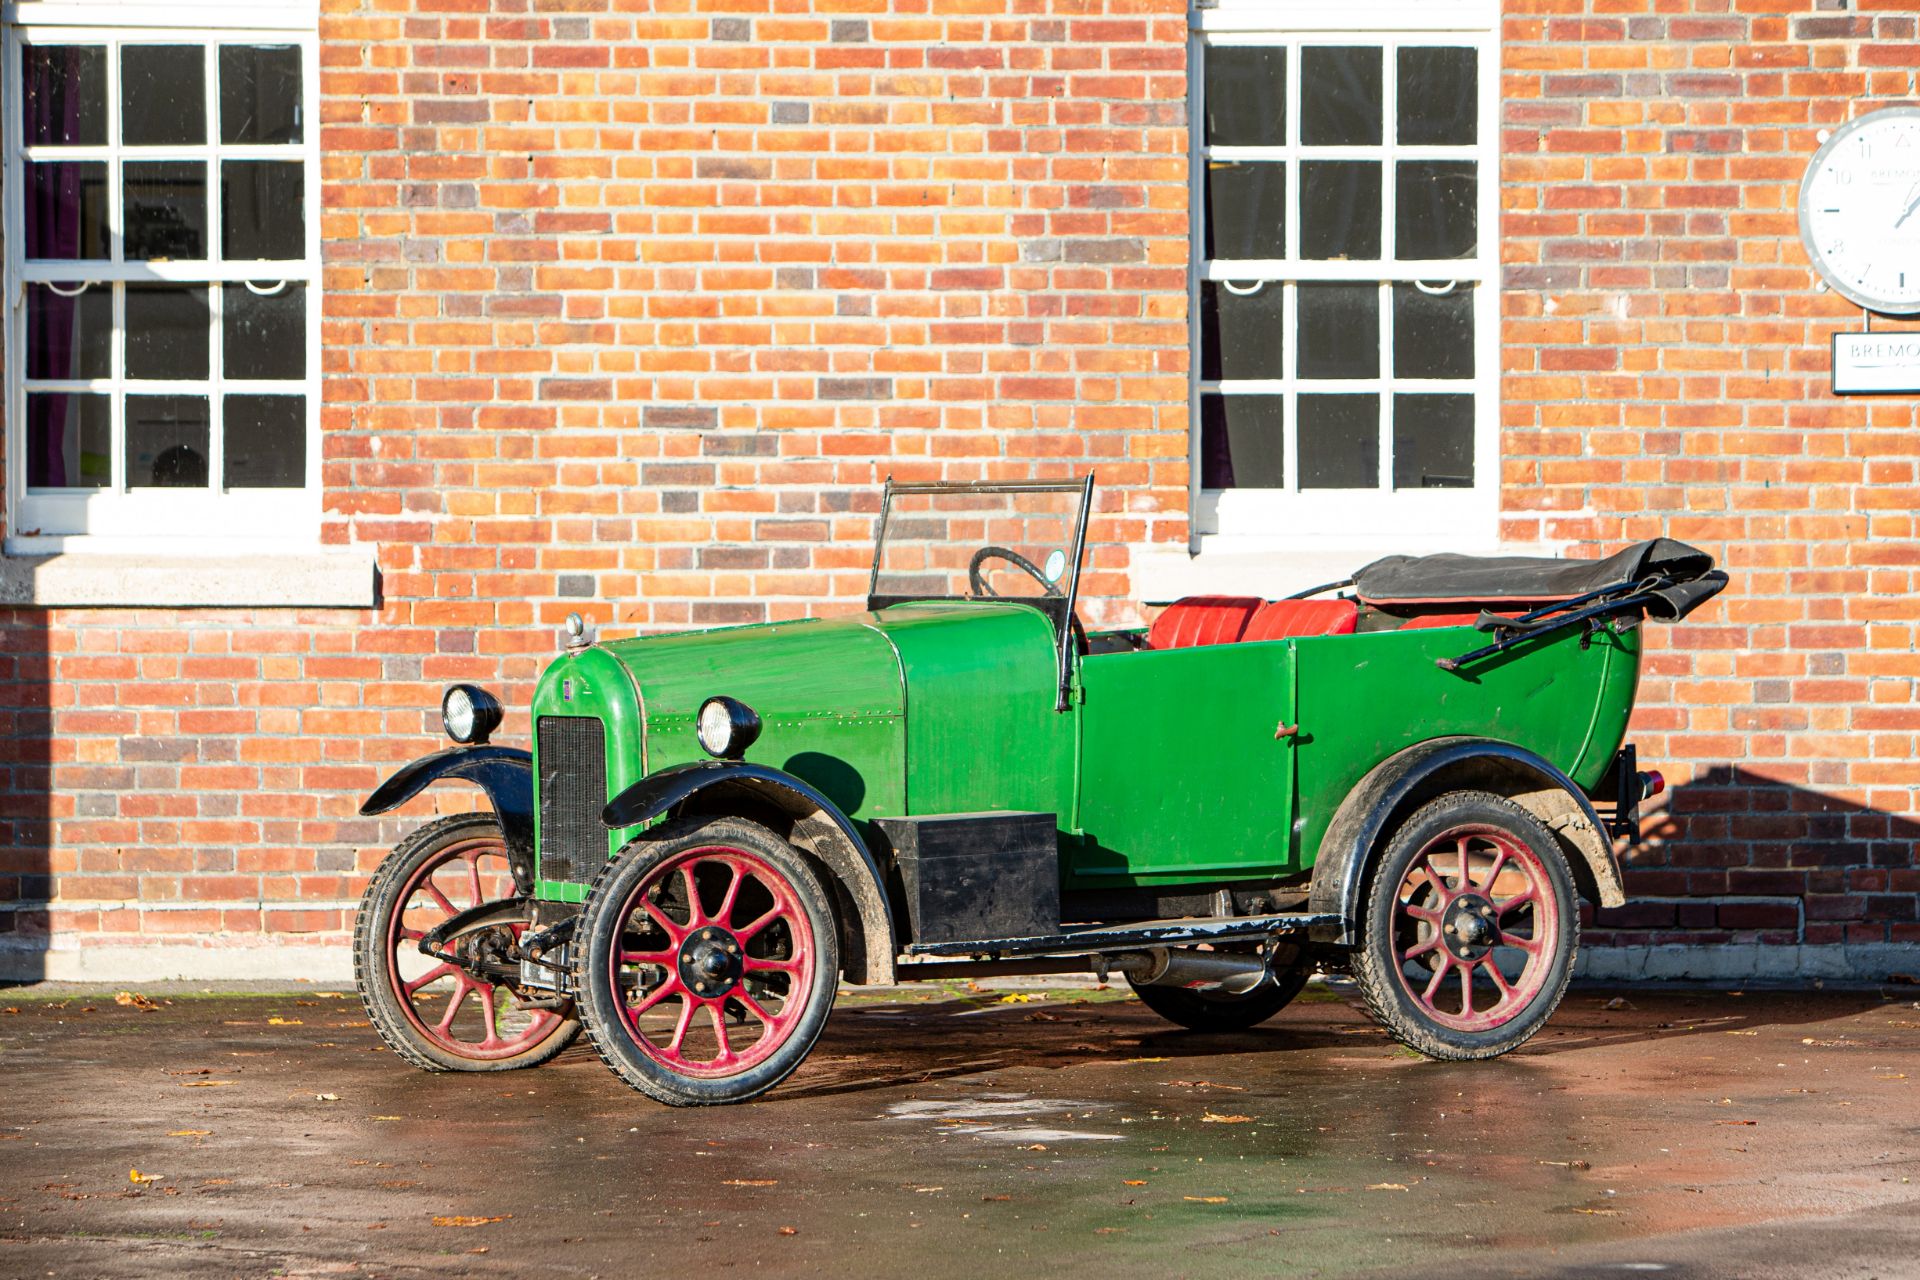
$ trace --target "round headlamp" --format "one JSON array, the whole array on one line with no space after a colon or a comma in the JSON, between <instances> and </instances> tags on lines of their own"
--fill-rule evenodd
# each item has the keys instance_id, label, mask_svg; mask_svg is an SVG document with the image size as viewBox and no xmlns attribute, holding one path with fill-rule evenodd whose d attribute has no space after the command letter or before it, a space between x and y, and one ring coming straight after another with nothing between
<instances>
[{"instance_id":1,"label":"round headlamp","mask_svg":"<svg viewBox=\"0 0 1920 1280\"><path fill-rule=\"evenodd\" d=\"M750 707L734 698L717 695L706 700L699 710L696 729L700 745L711 755L720 759L740 759L762 730L760 719Z\"/></svg>"},{"instance_id":2,"label":"round headlamp","mask_svg":"<svg viewBox=\"0 0 1920 1280\"><path fill-rule=\"evenodd\" d=\"M457 684L449 687L443 696L442 712L445 731L451 740L461 744L484 743L502 719L502 708L498 701L479 687L466 684Z\"/></svg>"}]
</instances>

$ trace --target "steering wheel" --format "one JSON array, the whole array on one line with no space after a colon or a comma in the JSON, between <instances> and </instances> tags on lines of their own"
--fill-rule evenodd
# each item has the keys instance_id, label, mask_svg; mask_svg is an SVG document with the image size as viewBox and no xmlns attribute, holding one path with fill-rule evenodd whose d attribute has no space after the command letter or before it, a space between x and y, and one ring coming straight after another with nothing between
<instances>
[{"instance_id":1,"label":"steering wheel","mask_svg":"<svg viewBox=\"0 0 1920 1280\"><path fill-rule=\"evenodd\" d=\"M969 563L969 579L974 594L994 598L999 596L984 580L981 574L981 564L990 559L1002 559L1031 576L1041 586L1046 597L1062 598L1063 594L1055 583L1048 579L1043 572L1023 556L1009 549L995 545L987 545L976 552ZM1085 629L1078 617L1070 614L1068 618L1069 629L1077 653L1085 657L1090 648Z\"/></svg>"},{"instance_id":2,"label":"steering wheel","mask_svg":"<svg viewBox=\"0 0 1920 1280\"><path fill-rule=\"evenodd\" d=\"M990 559L1001 559L1028 574L1041 586L1044 595L1059 599L1063 594L1053 582L1047 578L1043 571L1023 556L1013 550L994 545L989 545L981 548L974 554L969 565L969 580L974 595L993 597L999 596L984 580L981 574L982 563Z\"/></svg>"}]
</instances>

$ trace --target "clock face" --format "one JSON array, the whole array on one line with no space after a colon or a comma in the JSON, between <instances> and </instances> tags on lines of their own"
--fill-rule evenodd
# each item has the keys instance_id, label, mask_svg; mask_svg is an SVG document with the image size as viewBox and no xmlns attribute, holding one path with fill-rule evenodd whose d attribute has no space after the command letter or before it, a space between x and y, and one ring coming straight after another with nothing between
<instances>
[{"instance_id":1,"label":"clock face","mask_svg":"<svg viewBox=\"0 0 1920 1280\"><path fill-rule=\"evenodd\" d=\"M1801 186L1799 202L1799 232L1815 268L1833 289L1862 307L1889 314L1920 313L1920 108L1899 107L1880 110L1852 121L1834 133L1814 155Z\"/></svg>"}]
</instances>

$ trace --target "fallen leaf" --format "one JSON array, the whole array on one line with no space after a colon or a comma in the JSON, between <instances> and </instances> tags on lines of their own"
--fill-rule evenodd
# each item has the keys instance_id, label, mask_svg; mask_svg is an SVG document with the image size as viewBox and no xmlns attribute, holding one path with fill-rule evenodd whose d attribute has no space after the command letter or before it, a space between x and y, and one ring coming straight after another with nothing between
<instances>
[{"instance_id":1,"label":"fallen leaf","mask_svg":"<svg viewBox=\"0 0 1920 1280\"><path fill-rule=\"evenodd\" d=\"M168 1131L166 1136L175 1137L193 1137L208 1136L211 1131L190 1129Z\"/></svg>"},{"instance_id":2,"label":"fallen leaf","mask_svg":"<svg viewBox=\"0 0 1920 1280\"><path fill-rule=\"evenodd\" d=\"M199 1068L197 1069L163 1069L164 1073L171 1076L196 1075L212 1075L212 1068Z\"/></svg>"},{"instance_id":3,"label":"fallen leaf","mask_svg":"<svg viewBox=\"0 0 1920 1280\"><path fill-rule=\"evenodd\" d=\"M1204 1112L1201 1118L1201 1123L1235 1124L1252 1122L1252 1117L1244 1115L1224 1114Z\"/></svg>"},{"instance_id":4,"label":"fallen leaf","mask_svg":"<svg viewBox=\"0 0 1920 1280\"><path fill-rule=\"evenodd\" d=\"M1017 1148L1021 1150L1034 1151L1046 1151L1047 1147L1043 1144L1036 1143Z\"/></svg>"},{"instance_id":5,"label":"fallen leaf","mask_svg":"<svg viewBox=\"0 0 1920 1280\"><path fill-rule=\"evenodd\" d=\"M183 1081L181 1087L189 1088L207 1088L231 1086L237 1082L229 1080L210 1080Z\"/></svg>"},{"instance_id":6,"label":"fallen leaf","mask_svg":"<svg viewBox=\"0 0 1920 1280\"><path fill-rule=\"evenodd\" d=\"M116 1005L138 1008L143 1011L151 1011L158 1010L161 1006L158 1002L144 995L132 992L122 991L114 997Z\"/></svg>"},{"instance_id":7,"label":"fallen leaf","mask_svg":"<svg viewBox=\"0 0 1920 1280\"><path fill-rule=\"evenodd\" d=\"M370 1118L375 1121L385 1122L390 1121L398 1121L404 1118L398 1115L375 1115Z\"/></svg>"},{"instance_id":8,"label":"fallen leaf","mask_svg":"<svg viewBox=\"0 0 1920 1280\"><path fill-rule=\"evenodd\" d=\"M1746 1120L1728 1120L1715 1122L1716 1124L1724 1126L1753 1126L1757 1124L1755 1120L1748 1119Z\"/></svg>"},{"instance_id":9,"label":"fallen leaf","mask_svg":"<svg viewBox=\"0 0 1920 1280\"><path fill-rule=\"evenodd\" d=\"M1163 1063L1169 1060L1165 1057L1137 1057L1125 1060L1127 1063Z\"/></svg>"},{"instance_id":10,"label":"fallen leaf","mask_svg":"<svg viewBox=\"0 0 1920 1280\"><path fill-rule=\"evenodd\" d=\"M1012 1200L1012 1196L1004 1193L999 1195L982 1195L982 1202L1008 1202Z\"/></svg>"},{"instance_id":11,"label":"fallen leaf","mask_svg":"<svg viewBox=\"0 0 1920 1280\"><path fill-rule=\"evenodd\" d=\"M1025 993L1010 993L1001 997L997 1002L1002 1004L1031 1003L1038 997Z\"/></svg>"},{"instance_id":12,"label":"fallen leaf","mask_svg":"<svg viewBox=\"0 0 1920 1280\"><path fill-rule=\"evenodd\" d=\"M778 1234L785 1236L797 1236L798 1232L798 1228L791 1226L781 1226L778 1230Z\"/></svg>"},{"instance_id":13,"label":"fallen leaf","mask_svg":"<svg viewBox=\"0 0 1920 1280\"><path fill-rule=\"evenodd\" d=\"M1602 1008L1605 1010L1617 1010L1634 1007L1622 997L1614 997L1603 1004Z\"/></svg>"},{"instance_id":14,"label":"fallen leaf","mask_svg":"<svg viewBox=\"0 0 1920 1280\"><path fill-rule=\"evenodd\" d=\"M334 1093L320 1093L313 1095L315 1100L324 1101L339 1101L341 1096Z\"/></svg>"},{"instance_id":15,"label":"fallen leaf","mask_svg":"<svg viewBox=\"0 0 1920 1280\"><path fill-rule=\"evenodd\" d=\"M1123 1180L1123 1185L1132 1187L1136 1187L1148 1185L1147 1180Z\"/></svg>"},{"instance_id":16,"label":"fallen leaf","mask_svg":"<svg viewBox=\"0 0 1920 1280\"><path fill-rule=\"evenodd\" d=\"M273 1026L297 1026L304 1025L303 1020L295 1018L293 1019L284 1018L279 1016L273 1016L268 1019L268 1025Z\"/></svg>"},{"instance_id":17,"label":"fallen leaf","mask_svg":"<svg viewBox=\"0 0 1920 1280\"><path fill-rule=\"evenodd\" d=\"M433 1216L433 1225L443 1227L472 1227L505 1221L511 1218L511 1214L492 1216L469 1216L465 1215Z\"/></svg>"},{"instance_id":18,"label":"fallen leaf","mask_svg":"<svg viewBox=\"0 0 1920 1280\"><path fill-rule=\"evenodd\" d=\"M1185 1201L1192 1202L1214 1204L1229 1202L1229 1198L1224 1196L1189 1196L1182 1196Z\"/></svg>"},{"instance_id":19,"label":"fallen leaf","mask_svg":"<svg viewBox=\"0 0 1920 1280\"><path fill-rule=\"evenodd\" d=\"M480 1246L467 1250L468 1254L482 1255L486 1254L490 1251L490 1247L486 1246Z\"/></svg>"},{"instance_id":20,"label":"fallen leaf","mask_svg":"<svg viewBox=\"0 0 1920 1280\"><path fill-rule=\"evenodd\" d=\"M1397 1183L1383 1182L1375 1184L1368 1184L1365 1190L1374 1191L1408 1191L1407 1185Z\"/></svg>"},{"instance_id":21,"label":"fallen leaf","mask_svg":"<svg viewBox=\"0 0 1920 1280\"><path fill-rule=\"evenodd\" d=\"M777 1185L777 1180L771 1179L729 1179L722 1182L725 1186L748 1187L764 1187Z\"/></svg>"},{"instance_id":22,"label":"fallen leaf","mask_svg":"<svg viewBox=\"0 0 1920 1280\"><path fill-rule=\"evenodd\" d=\"M143 1174L135 1168L131 1168L129 1174L129 1181L134 1184L148 1183L162 1180L163 1175Z\"/></svg>"}]
</instances>

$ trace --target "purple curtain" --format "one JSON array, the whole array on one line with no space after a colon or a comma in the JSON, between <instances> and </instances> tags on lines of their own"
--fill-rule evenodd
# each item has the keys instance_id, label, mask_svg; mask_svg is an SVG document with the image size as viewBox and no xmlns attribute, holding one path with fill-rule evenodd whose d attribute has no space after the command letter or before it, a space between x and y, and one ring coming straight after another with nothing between
<instances>
[{"instance_id":1,"label":"purple curtain","mask_svg":"<svg viewBox=\"0 0 1920 1280\"><path fill-rule=\"evenodd\" d=\"M42 165L27 188L27 256L37 258L72 259L79 255L83 216L84 169L78 164ZM25 137L67 139L77 133L83 88L80 63L85 51L77 47L42 48L43 56L27 59ZM80 432L80 404L70 396L38 396L29 423L29 438L36 442L36 456L29 456L29 473L51 488L69 485L65 447L67 434ZM30 291L29 330L35 337L28 364L64 377L72 368L78 299L62 297L45 288Z\"/></svg>"}]
</instances>

